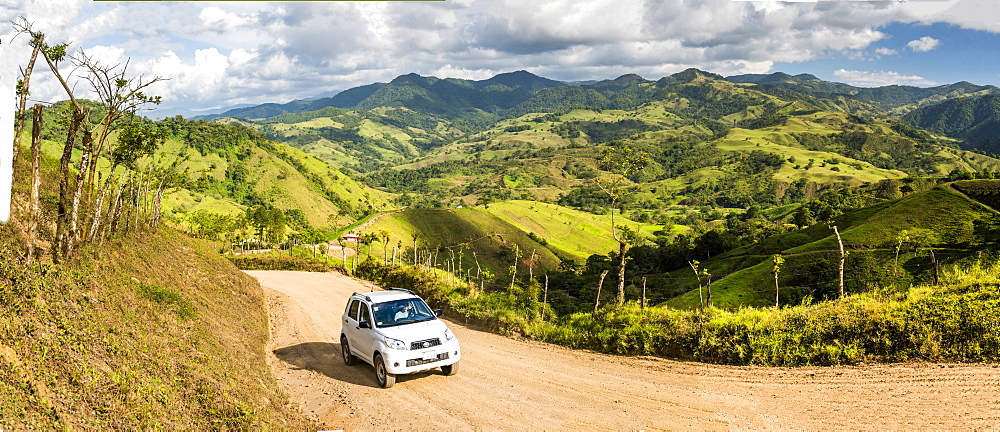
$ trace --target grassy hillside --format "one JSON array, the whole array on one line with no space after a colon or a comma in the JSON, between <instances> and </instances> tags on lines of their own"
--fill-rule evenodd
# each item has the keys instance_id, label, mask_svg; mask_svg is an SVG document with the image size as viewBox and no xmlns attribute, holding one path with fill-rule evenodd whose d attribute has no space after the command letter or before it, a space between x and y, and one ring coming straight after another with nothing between
<instances>
[{"instance_id":1,"label":"grassy hillside","mask_svg":"<svg viewBox=\"0 0 1000 432\"><path fill-rule=\"evenodd\" d=\"M269 334L264 296L258 284L221 257L213 244L193 240L165 226L157 232L135 233L82 249L76 258L54 266L46 254L35 264L25 265L23 235L29 176L28 152L23 147L15 168L11 222L0 227L0 430L246 430L250 429L281 430L312 428L288 402L271 374L264 355ZM40 228L43 249L51 238L57 192L58 160L43 154Z\"/></svg>"},{"instance_id":2,"label":"grassy hillside","mask_svg":"<svg viewBox=\"0 0 1000 432\"><path fill-rule=\"evenodd\" d=\"M138 165L139 171L161 168L180 160L178 172L184 173L184 183L179 187L166 189L162 205L165 216L179 221L186 214L198 211L227 214L241 214L249 207L260 205L275 207L283 211L298 210L310 226L346 226L369 214L389 208L392 195L366 186L350 176L322 161L298 149L270 141L240 121L218 122L192 121L174 117L157 122L152 125L166 130L171 135L151 156L140 159ZM66 132L59 128L54 111L63 107L62 102L46 110L42 138L42 149L45 154L54 157L61 155ZM103 178L110 168L106 152L97 164ZM24 133L21 145L29 145L31 134ZM117 144L113 133L108 147L114 148ZM79 160L80 152L75 150L74 161ZM122 176L120 166L116 175Z\"/></svg>"},{"instance_id":3,"label":"grassy hillside","mask_svg":"<svg viewBox=\"0 0 1000 432\"><path fill-rule=\"evenodd\" d=\"M568 257L580 262L592 254L604 255L619 248L617 242L612 238L610 220L608 216L588 213L552 204L515 200L496 203L488 207L487 212L528 233L532 233L545 240L548 247L558 251L560 256ZM616 225L626 226L638 232L642 236L648 238L653 237L653 232L662 228L658 225L637 223L624 218L616 218ZM673 229L677 233L686 232L688 227L677 226Z\"/></svg>"},{"instance_id":4,"label":"grassy hillside","mask_svg":"<svg viewBox=\"0 0 1000 432\"><path fill-rule=\"evenodd\" d=\"M996 217L996 212L945 187L939 187L838 216L829 224L838 226L845 246L849 253L845 267L846 292L863 292L878 286L884 288L905 287L912 283L932 279L933 268L929 251L933 249L940 262L953 262L971 254L986 241L984 227ZM835 297L837 288L837 240L826 222L801 230L778 235L753 245L735 250L703 263L716 277L712 285L715 305L725 307L774 305L775 291L771 255L780 254L786 259L779 276L781 304L798 303L804 297L819 299ZM690 271L679 270L670 274L675 285L690 287L688 292L667 302L671 306L686 308L695 307L700 303L696 281ZM896 247L900 247L898 261L896 257Z\"/></svg>"},{"instance_id":5,"label":"grassy hillside","mask_svg":"<svg viewBox=\"0 0 1000 432\"><path fill-rule=\"evenodd\" d=\"M0 228L0 328L0 427L6 430L47 429L167 429L178 430L261 429L303 429L309 426L288 403L266 365L264 353L268 332L263 292L253 279L239 272L205 243L193 241L167 228L138 240L114 241L85 251L77 262L56 266L45 264L26 267L17 258L21 251L9 224Z\"/></svg>"},{"instance_id":6,"label":"grassy hillside","mask_svg":"<svg viewBox=\"0 0 1000 432\"><path fill-rule=\"evenodd\" d=\"M170 118L161 122L174 136L158 150L158 155L169 158L187 158L182 166L196 182L167 196L164 206L168 216L202 210L226 213L257 205L272 206L284 211L297 210L302 212L307 223L312 226L344 226L372 212L387 209L387 194L366 187L329 165L297 149L270 141L254 131L239 125L187 121L182 119Z\"/></svg>"},{"instance_id":7,"label":"grassy hillside","mask_svg":"<svg viewBox=\"0 0 1000 432\"><path fill-rule=\"evenodd\" d=\"M520 275L527 276L528 272L523 260L529 258L533 252L538 255L536 269L542 267L553 268L558 266L560 259L556 252L542 244L517 227L480 208L462 208L458 209L440 209L410 210L386 216L363 230L363 232L374 233L386 232L390 238L388 255L394 245L401 249L402 259L408 262L413 261L413 241L416 234L419 261L423 262L428 252L437 257L431 258L432 264L436 262L438 267L444 268L447 260L454 259L455 267L467 270L471 269L472 275L476 275L479 268L492 272L500 285L511 278L510 268L515 260L515 252L521 256L517 260ZM382 243L373 246L373 254L381 258Z\"/></svg>"},{"instance_id":8,"label":"grassy hillside","mask_svg":"<svg viewBox=\"0 0 1000 432\"><path fill-rule=\"evenodd\" d=\"M523 279L529 274L526 261L534 251L538 257L533 269L536 278L544 268L550 271L559 268L561 260L571 260L579 265L592 255L606 255L617 250L618 246L611 236L610 223L607 216L590 214L552 204L527 201L509 201L492 204L487 207L422 210L409 210L384 216L361 232L387 234L390 239L385 254L391 256L393 247L397 247L402 261L413 262L413 241L415 235L420 253L418 261L424 263L423 254L436 251L438 268L447 268L445 261L452 258L451 251L455 253L453 266L474 277L480 269L489 271L496 276L496 285L510 284L510 267L514 261L515 247L521 257L518 261L518 276ZM637 230L644 238L652 238L653 232L663 227L657 225L643 224L620 218L615 223ZM384 244L381 240L372 246L373 255L381 260ZM673 228L676 233L686 232L688 228L679 224Z\"/></svg>"}]
</instances>

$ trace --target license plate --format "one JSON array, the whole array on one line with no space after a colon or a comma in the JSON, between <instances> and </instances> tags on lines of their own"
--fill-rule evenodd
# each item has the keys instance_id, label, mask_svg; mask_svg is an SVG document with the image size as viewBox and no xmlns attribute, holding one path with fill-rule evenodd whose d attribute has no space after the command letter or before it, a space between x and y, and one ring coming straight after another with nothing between
<instances>
[{"instance_id":1,"label":"license plate","mask_svg":"<svg viewBox=\"0 0 1000 432\"><path fill-rule=\"evenodd\" d=\"M422 359L425 360L432 360L437 359L437 353L432 351L428 351L430 352L423 352L422 355Z\"/></svg>"}]
</instances>

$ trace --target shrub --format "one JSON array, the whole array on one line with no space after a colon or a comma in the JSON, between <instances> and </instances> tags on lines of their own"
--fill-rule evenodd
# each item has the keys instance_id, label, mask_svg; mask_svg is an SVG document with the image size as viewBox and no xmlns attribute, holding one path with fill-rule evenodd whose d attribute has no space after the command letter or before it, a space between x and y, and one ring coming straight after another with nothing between
<instances>
[{"instance_id":1,"label":"shrub","mask_svg":"<svg viewBox=\"0 0 1000 432\"><path fill-rule=\"evenodd\" d=\"M238 268L242 270L270 270L293 271L325 272L338 270L340 268L331 264L300 257L278 256L248 256L228 255L225 257Z\"/></svg>"}]
</instances>

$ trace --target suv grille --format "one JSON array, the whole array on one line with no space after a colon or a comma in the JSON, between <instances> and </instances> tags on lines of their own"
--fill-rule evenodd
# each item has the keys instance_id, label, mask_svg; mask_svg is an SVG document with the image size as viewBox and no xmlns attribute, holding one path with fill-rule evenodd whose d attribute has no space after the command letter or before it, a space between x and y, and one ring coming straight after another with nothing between
<instances>
[{"instance_id":1,"label":"suv grille","mask_svg":"<svg viewBox=\"0 0 1000 432\"><path fill-rule=\"evenodd\" d=\"M440 353L435 358L427 360L423 359L411 359L406 361L406 367L411 367L431 363L436 362L442 360L447 360L449 357L449 353Z\"/></svg>"},{"instance_id":2,"label":"suv grille","mask_svg":"<svg viewBox=\"0 0 1000 432\"><path fill-rule=\"evenodd\" d=\"M424 349L436 346L441 345L440 338L434 338L420 341L412 342L410 349L415 350Z\"/></svg>"}]
</instances>

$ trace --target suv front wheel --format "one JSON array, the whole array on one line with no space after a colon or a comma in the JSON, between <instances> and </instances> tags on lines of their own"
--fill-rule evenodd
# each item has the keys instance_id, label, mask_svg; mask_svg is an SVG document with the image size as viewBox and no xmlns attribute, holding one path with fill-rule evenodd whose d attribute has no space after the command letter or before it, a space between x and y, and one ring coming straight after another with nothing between
<instances>
[{"instance_id":1,"label":"suv front wheel","mask_svg":"<svg viewBox=\"0 0 1000 432\"><path fill-rule=\"evenodd\" d=\"M459 367L459 363L457 362L450 365L442 366L441 365L441 369L444 375L448 376L452 376L458 373Z\"/></svg>"},{"instance_id":2,"label":"suv front wheel","mask_svg":"<svg viewBox=\"0 0 1000 432\"><path fill-rule=\"evenodd\" d=\"M381 387L386 388L392 387L396 381L396 375L388 372L385 367L384 360L381 354L376 354L374 360L375 365L376 377Z\"/></svg>"}]
</instances>

